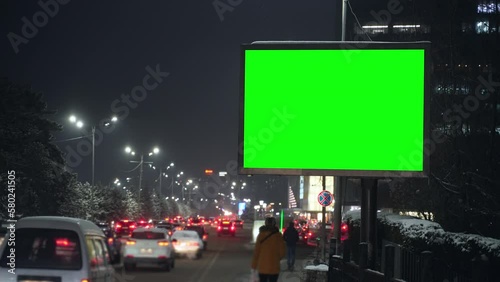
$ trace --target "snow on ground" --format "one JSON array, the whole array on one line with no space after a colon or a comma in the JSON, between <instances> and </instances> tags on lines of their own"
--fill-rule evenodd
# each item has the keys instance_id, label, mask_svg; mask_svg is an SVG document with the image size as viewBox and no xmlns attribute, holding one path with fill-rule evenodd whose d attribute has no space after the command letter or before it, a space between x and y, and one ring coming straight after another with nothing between
<instances>
[{"instance_id":1,"label":"snow on ground","mask_svg":"<svg viewBox=\"0 0 500 282\"><path fill-rule=\"evenodd\" d=\"M328 270L328 265L322 264L320 264L316 266L314 265L310 265L305 267L305 270L323 271L327 272Z\"/></svg>"}]
</instances>

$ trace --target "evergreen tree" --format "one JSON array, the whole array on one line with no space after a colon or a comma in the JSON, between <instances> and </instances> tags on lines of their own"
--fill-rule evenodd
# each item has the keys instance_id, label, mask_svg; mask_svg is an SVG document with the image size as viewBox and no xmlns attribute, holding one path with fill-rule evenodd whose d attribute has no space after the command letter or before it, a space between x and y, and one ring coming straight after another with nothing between
<instances>
[{"instance_id":1,"label":"evergreen tree","mask_svg":"<svg viewBox=\"0 0 500 282\"><path fill-rule=\"evenodd\" d=\"M127 203L126 194L122 189L115 187L102 187L103 195L103 209L105 212L100 218L104 221L115 221L123 219L127 216Z\"/></svg>"},{"instance_id":2,"label":"evergreen tree","mask_svg":"<svg viewBox=\"0 0 500 282\"><path fill-rule=\"evenodd\" d=\"M150 218L157 219L161 218L162 207L161 206L161 200L154 189L153 190L151 196L151 200L150 204L152 209L152 217Z\"/></svg>"},{"instance_id":3,"label":"evergreen tree","mask_svg":"<svg viewBox=\"0 0 500 282\"><path fill-rule=\"evenodd\" d=\"M53 142L53 132L62 130L60 125L47 118L55 113L47 109L47 105L43 100L42 94L34 92L29 86L17 85L5 79L0 79L0 182L3 187L7 187L7 171L14 171L16 179L16 213L24 215L57 215L61 210L61 205L70 191L70 186L76 176L66 170L63 154ZM2 204L2 212L6 212L7 194L7 189L0 189L0 196Z\"/></svg>"},{"instance_id":4,"label":"evergreen tree","mask_svg":"<svg viewBox=\"0 0 500 282\"><path fill-rule=\"evenodd\" d=\"M139 217L140 217L139 211L139 207L138 203L136 199L136 195L130 191L128 190L127 189L125 196L126 216L127 217L131 219L135 219Z\"/></svg>"}]
</instances>

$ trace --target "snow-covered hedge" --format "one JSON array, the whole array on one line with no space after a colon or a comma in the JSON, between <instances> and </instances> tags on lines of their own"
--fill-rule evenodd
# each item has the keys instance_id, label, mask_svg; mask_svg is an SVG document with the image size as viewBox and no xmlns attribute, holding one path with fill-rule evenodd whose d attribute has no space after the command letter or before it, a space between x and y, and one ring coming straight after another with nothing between
<instances>
[{"instance_id":1,"label":"snow-covered hedge","mask_svg":"<svg viewBox=\"0 0 500 282\"><path fill-rule=\"evenodd\" d=\"M377 217L378 221L378 230L379 246L380 248L382 239L403 245L405 247L415 252L429 251L433 252L436 257L442 258L450 262L453 261L462 265L466 262L477 261L482 261L494 265L500 263L500 240L473 234L467 234L447 232L437 223L412 217L389 213L378 213ZM349 221L351 226L350 237L355 244L359 243L360 211L352 211L344 214L344 221Z\"/></svg>"}]
</instances>

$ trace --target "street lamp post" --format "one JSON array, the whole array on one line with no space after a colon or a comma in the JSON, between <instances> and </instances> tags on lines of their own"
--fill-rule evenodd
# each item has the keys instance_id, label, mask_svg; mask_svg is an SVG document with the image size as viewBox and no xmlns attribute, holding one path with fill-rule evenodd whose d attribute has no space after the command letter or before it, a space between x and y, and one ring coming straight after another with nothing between
<instances>
[{"instance_id":1,"label":"street lamp post","mask_svg":"<svg viewBox=\"0 0 500 282\"><path fill-rule=\"evenodd\" d=\"M141 154L140 165L140 170L139 183L138 198L139 204L140 202L140 196L142 188L142 184L143 168L144 159L143 156L145 155Z\"/></svg>"},{"instance_id":2,"label":"street lamp post","mask_svg":"<svg viewBox=\"0 0 500 282\"><path fill-rule=\"evenodd\" d=\"M172 177L171 184L171 195L173 198L174 194L174 177ZM180 178L181 175L183 175L183 171L181 171L178 175L177 173L177 178Z\"/></svg>"},{"instance_id":3,"label":"street lamp post","mask_svg":"<svg viewBox=\"0 0 500 282\"><path fill-rule=\"evenodd\" d=\"M181 191L182 201L185 202L185 191L184 193L185 186L181 184ZM182 176L183 174L182 170L178 177L180 178L181 174ZM181 180L180 183L182 183Z\"/></svg>"},{"instance_id":4,"label":"street lamp post","mask_svg":"<svg viewBox=\"0 0 500 282\"><path fill-rule=\"evenodd\" d=\"M140 172L139 177L138 198L138 204L140 209L140 196L142 188L143 167L143 165L145 163L152 164L152 162L144 162L144 158L144 154L141 154L141 157L139 163L139 168ZM125 150L125 152L130 154L134 156L136 154L135 153L130 147L126 147ZM147 155L152 156L153 154L157 154L159 153L159 149L155 147L152 152L151 152ZM137 163L137 161L129 161L132 163ZM138 168L136 166L136 168L132 170L132 171Z\"/></svg>"},{"instance_id":5,"label":"street lamp post","mask_svg":"<svg viewBox=\"0 0 500 282\"><path fill-rule=\"evenodd\" d=\"M172 175L171 186L171 196L173 199L174 196L174 192L173 194L174 190L174 178Z\"/></svg>"},{"instance_id":6,"label":"street lamp post","mask_svg":"<svg viewBox=\"0 0 500 282\"><path fill-rule=\"evenodd\" d=\"M92 177L91 181L93 187L95 183L95 137L96 127L95 125L91 127L92 148ZM77 117L73 115L68 118L70 122L75 124L78 128L82 128L84 124L84 123L76 118ZM115 117L113 117L109 119L111 122L108 122L104 123L105 128L106 127L110 126L112 122L117 122L119 118Z\"/></svg>"},{"instance_id":7,"label":"street lamp post","mask_svg":"<svg viewBox=\"0 0 500 282\"><path fill-rule=\"evenodd\" d=\"M159 195L161 198L162 187L163 167L160 167L160 171L159 188ZM167 166L165 171L167 171L171 168L174 167L175 164L172 162L173 163L169 163L171 164ZM173 182L173 176L172 178L172 184ZM173 198L173 193L172 196ZM167 176L168 178L168 175Z\"/></svg>"}]
</instances>

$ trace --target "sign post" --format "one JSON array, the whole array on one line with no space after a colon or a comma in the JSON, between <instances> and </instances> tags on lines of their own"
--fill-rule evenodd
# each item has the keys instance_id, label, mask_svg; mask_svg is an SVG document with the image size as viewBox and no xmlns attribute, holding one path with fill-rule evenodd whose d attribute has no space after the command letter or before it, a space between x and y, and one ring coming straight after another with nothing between
<instances>
[{"instance_id":1,"label":"sign post","mask_svg":"<svg viewBox=\"0 0 500 282\"><path fill-rule=\"evenodd\" d=\"M322 185L323 189L318 195L318 201L319 203L322 207L322 221L321 232L322 236L319 238L321 238L322 250L322 260L325 260L326 254L326 242L327 238L326 229L326 207L332 204L333 198L332 194L328 191L326 189L326 176L322 176Z\"/></svg>"}]
</instances>

